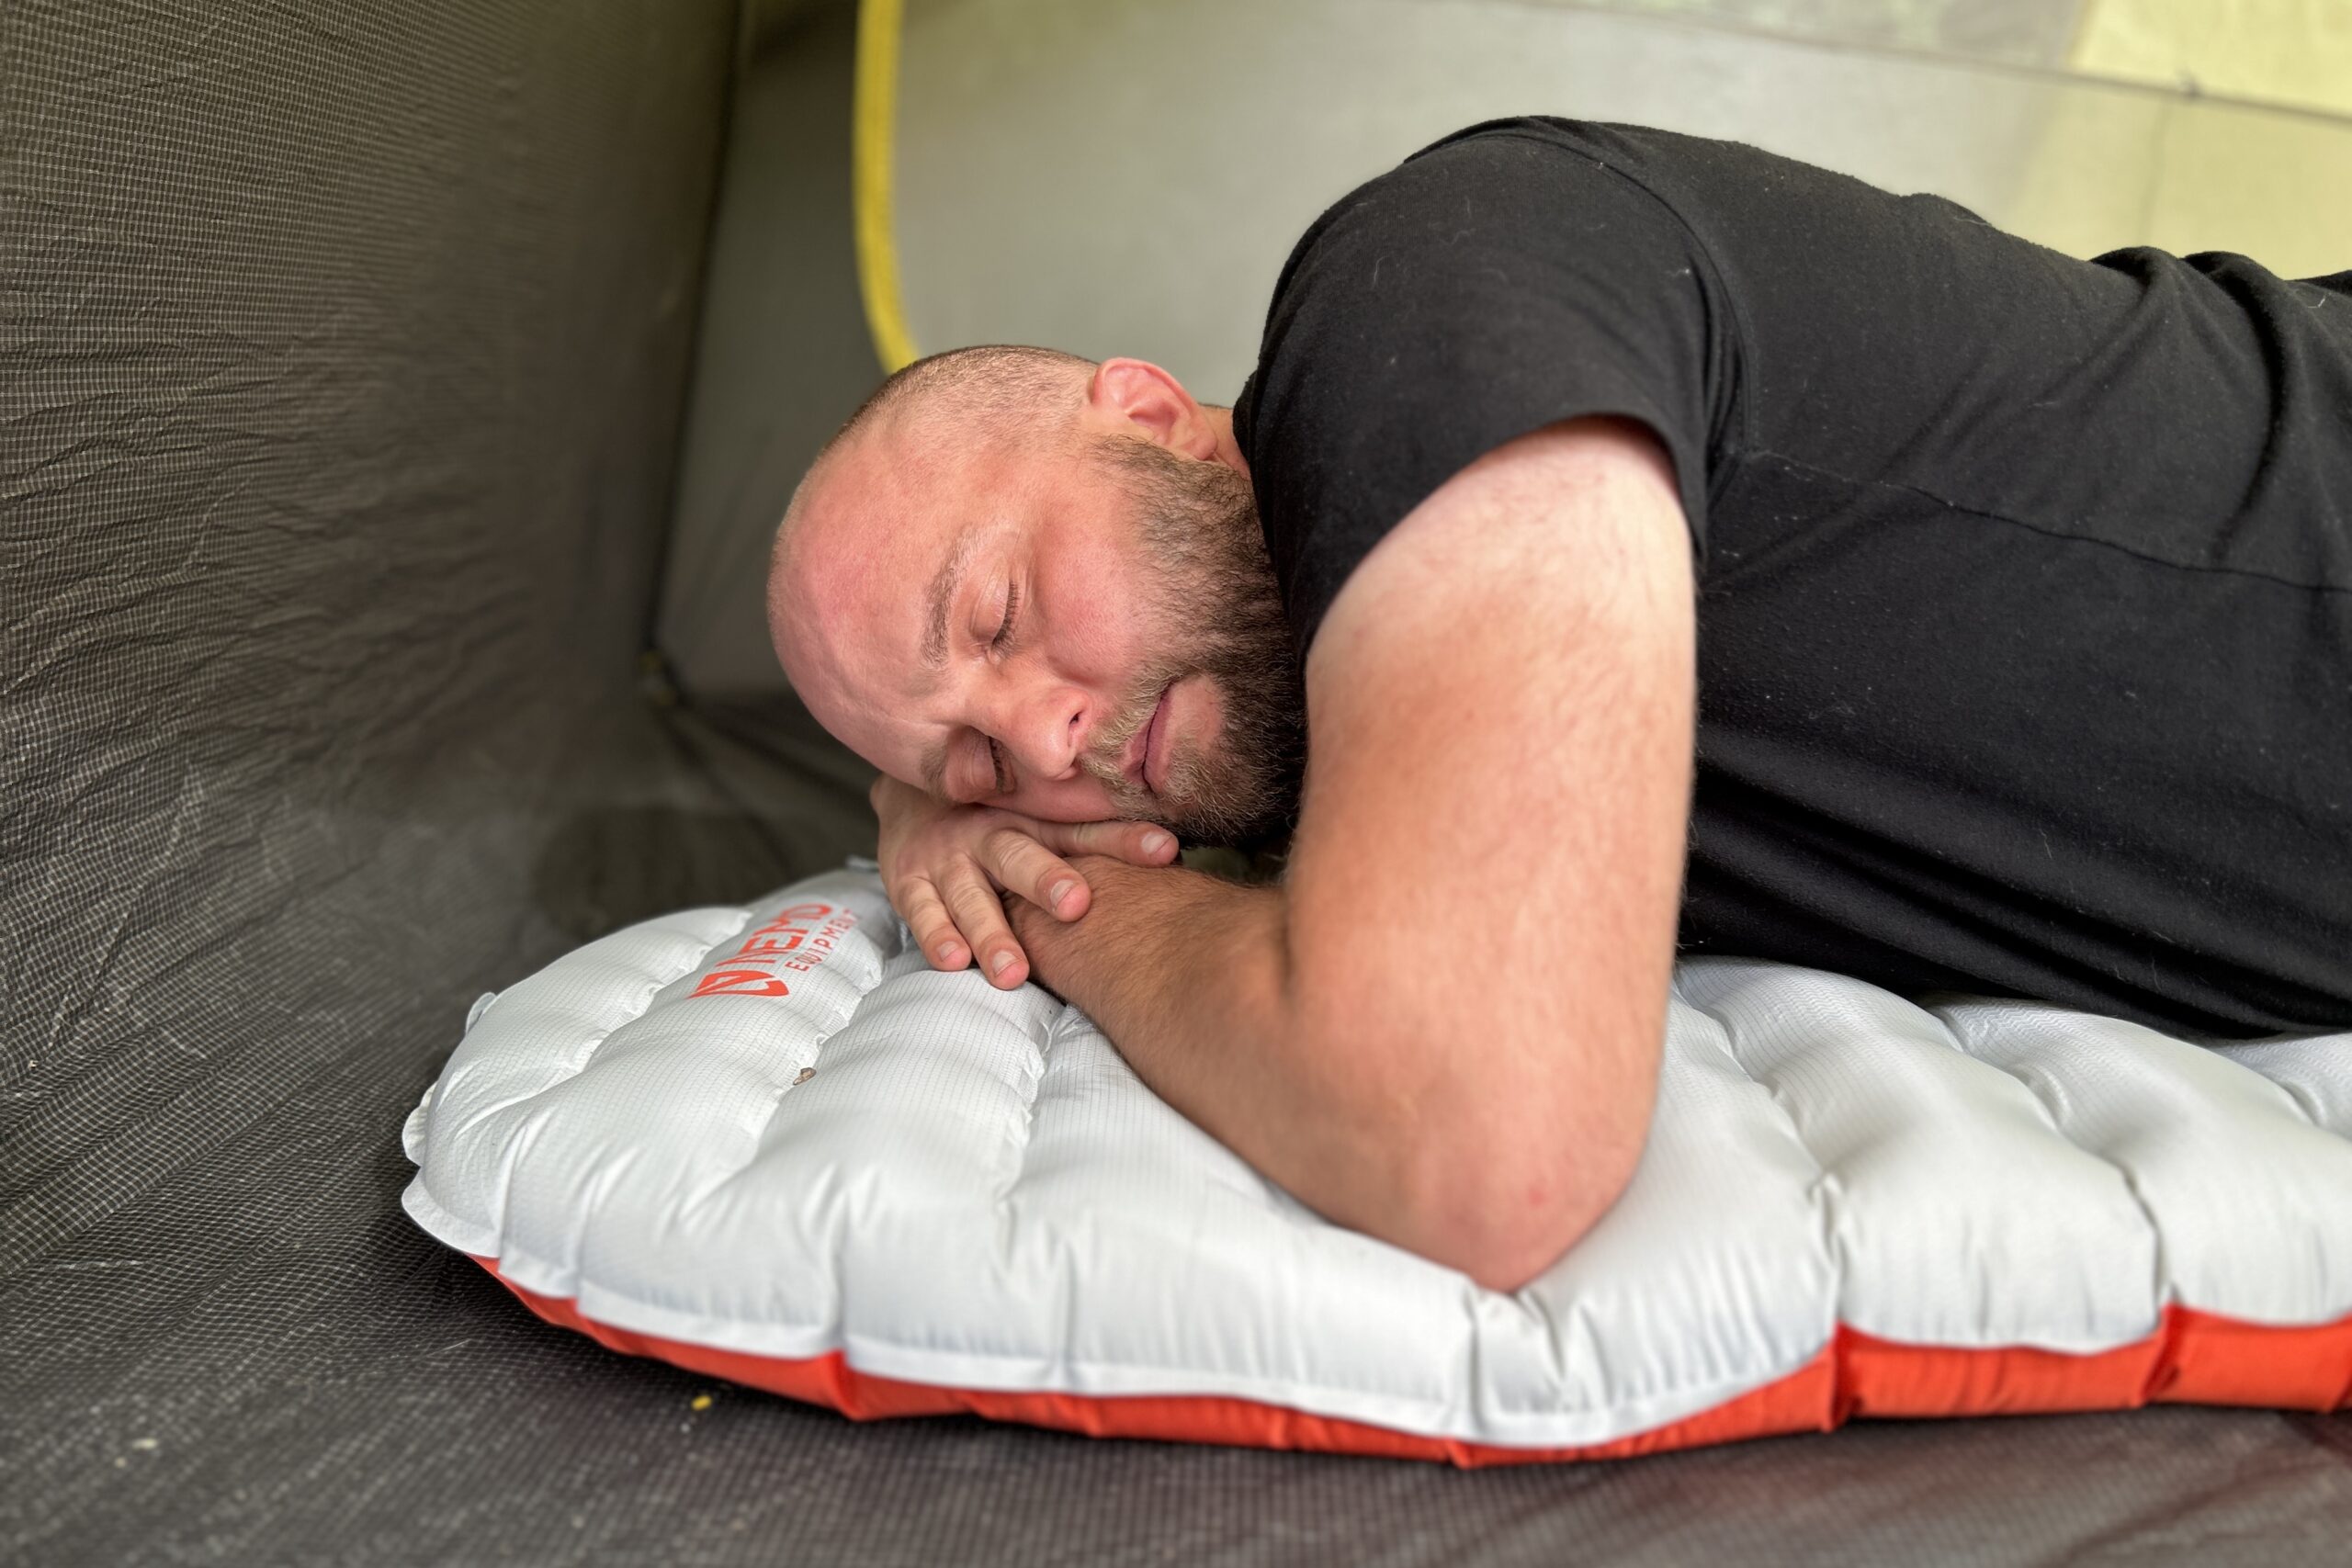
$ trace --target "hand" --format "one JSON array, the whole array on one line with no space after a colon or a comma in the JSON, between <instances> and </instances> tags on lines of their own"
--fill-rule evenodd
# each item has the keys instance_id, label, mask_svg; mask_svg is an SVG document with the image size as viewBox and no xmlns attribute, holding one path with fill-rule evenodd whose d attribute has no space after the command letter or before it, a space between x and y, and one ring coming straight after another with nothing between
<instances>
[{"instance_id":1,"label":"hand","mask_svg":"<svg viewBox=\"0 0 2352 1568\"><path fill-rule=\"evenodd\" d=\"M881 827L876 857L887 893L934 968L962 970L979 953L984 976L1001 989L1018 987L1028 977L1028 956L1009 928L1004 896L1023 897L1065 921L1083 915L1091 897L1088 883L1060 854L1102 853L1142 866L1164 865L1177 857L1174 836L1148 822L1108 820L1077 823L1046 822L996 807L947 805L886 774L868 792Z\"/></svg>"}]
</instances>

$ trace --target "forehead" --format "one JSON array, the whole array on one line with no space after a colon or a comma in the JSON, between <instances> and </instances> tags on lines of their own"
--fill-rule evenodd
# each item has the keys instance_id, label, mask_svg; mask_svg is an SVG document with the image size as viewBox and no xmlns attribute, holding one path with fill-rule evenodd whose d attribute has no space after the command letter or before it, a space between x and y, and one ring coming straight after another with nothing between
<instances>
[{"instance_id":1,"label":"forehead","mask_svg":"<svg viewBox=\"0 0 2352 1568\"><path fill-rule=\"evenodd\" d=\"M904 750L933 741L938 724L925 722L924 701L938 687L939 676L924 667L928 653L944 657L969 612L971 584L985 574L990 552L1024 536L1023 487L1005 457L974 448L866 439L847 446L827 463L777 583L778 650L804 701L823 726L876 765L899 772ZM932 645L933 595L949 587L956 591L941 644Z\"/></svg>"}]
</instances>

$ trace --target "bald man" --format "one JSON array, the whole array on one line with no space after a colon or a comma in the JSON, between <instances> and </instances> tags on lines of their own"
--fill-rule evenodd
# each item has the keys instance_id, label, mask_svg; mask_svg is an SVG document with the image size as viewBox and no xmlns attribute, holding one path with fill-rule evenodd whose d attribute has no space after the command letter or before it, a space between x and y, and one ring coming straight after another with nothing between
<instances>
[{"instance_id":1,"label":"bald man","mask_svg":"<svg viewBox=\"0 0 2352 1568\"><path fill-rule=\"evenodd\" d=\"M2241 257L2128 251L2081 263L2009 238L1940 199L1897 197L1751 149L1627 128L1518 118L1451 136L1340 200L1307 231L1278 282L1257 367L1233 409L1204 404L1158 366L998 346L925 360L887 381L814 463L779 528L769 592L776 654L815 717L874 766L885 884L933 964L1047 986L1089 1011L1159 1095L1325 1215L1513 1290L1593 1224L1629 1179L1646 1136L1677 946L1835 968L1913 995L1947 989L2042 998L2193 1035L2352 1027L2352 276L2285 281ZM1280 881L1250 886L1182 870L1167 829L1197 841L1290 843Z\"/></svg>"}]
</instances>

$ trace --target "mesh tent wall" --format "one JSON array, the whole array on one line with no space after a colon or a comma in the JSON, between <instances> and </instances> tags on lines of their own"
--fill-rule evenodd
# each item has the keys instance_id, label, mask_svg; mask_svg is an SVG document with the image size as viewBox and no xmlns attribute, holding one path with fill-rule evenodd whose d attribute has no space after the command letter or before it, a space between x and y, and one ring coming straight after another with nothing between
<instances>
[{"instance_id":1,"label":"mesh tent wall","mask_svg":"<svg viewBox=\"0 0 2352 1568\"><path fill-rule=\"evenodd\" d=\"M2195 1410L1885 1427L1604 1466L1461 1474L1424 1465L1119 1442L950 1420L865 1427L556 1335L400 1214L399 1122L456 1041L468 1002L587 937L657 908L748 895L871 845L861 773L777 694L681 685L646 657L674 547L681 443L712 442L742 400L789 388L798 429L821 429L871 378L847 281L845 200L835 208L849 31L839 7L634 2L172 10L95 2L0 13L1 671L0 904L8 944L0 1042L0 1562L85 1562L1393 1561L1906 1561L1959 1551L2012 1562L2095 1556L2257 1562L2336 1541L2352 1503L2352 1427L2344 1420ZM729 393L712 314L730 230L756 220L803 253L808 288L776 331L794 348ZM802 216L761 218L727 145L754 118L808 150ZM793 441L736 431L748 494L794 469Z\"/></svg>"}]
</instances>

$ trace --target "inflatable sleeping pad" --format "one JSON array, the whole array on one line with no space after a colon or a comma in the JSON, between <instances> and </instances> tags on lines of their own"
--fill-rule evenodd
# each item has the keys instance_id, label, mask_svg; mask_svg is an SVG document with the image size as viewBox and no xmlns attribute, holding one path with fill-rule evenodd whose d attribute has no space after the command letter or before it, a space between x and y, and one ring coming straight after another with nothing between
<instances>
[{"instance_id":1,"label":"inflatable sleeping pad","mask_svg":"<svg viewBox=\"0 0 2352 1568\"><path fill-rule=\"evenodd\" d=\"M1926 1008L1847 977L1760 962L1699 958L1678 968L1653 1130L1634 1181L1598 1227L1535 1282L1511 1295L1318 1217L1154 1096L1083 1013L1032 985L1011 992L927 966L871 872L857 862L744 907L691 909L609 934L476 1006L462 1042L406 1124L407 1212L435 1237L478 1258L537 1314L610 1346L867 1417L960 1411L1088 1432L1490 1462L1620 1455L1838 1425L1847 1418L2075 1410L2165 1401L2333 1409L2352 1396L2352 1033L2209 1046L2046 1005L1960 998Z\"/></svg>"}]
</instances>

